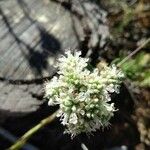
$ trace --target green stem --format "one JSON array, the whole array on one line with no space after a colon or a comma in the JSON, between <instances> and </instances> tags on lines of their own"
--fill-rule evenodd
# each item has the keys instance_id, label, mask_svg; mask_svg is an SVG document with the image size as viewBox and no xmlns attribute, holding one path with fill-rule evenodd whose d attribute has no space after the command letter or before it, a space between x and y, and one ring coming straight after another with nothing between
<instances>
[{"instance_id":1,"label":"green stem","mask_svg":"<svg viewBox=\"0 0 150 150\"><path fill-rule=\"evenodd\" d=\"M58 111L58 110L51 115L44 119L40 121L40 123L35 126L28 131L20 138L10 147L6 150L18 150L24 146L27 141L32 135L45 126L52 122L55 118Z\"/></svg>"}]
</instances>

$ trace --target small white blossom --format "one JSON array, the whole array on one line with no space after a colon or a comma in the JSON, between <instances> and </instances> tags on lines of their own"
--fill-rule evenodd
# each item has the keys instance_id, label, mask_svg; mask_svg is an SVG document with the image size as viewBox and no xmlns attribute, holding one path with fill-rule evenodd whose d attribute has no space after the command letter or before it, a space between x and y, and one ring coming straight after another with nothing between
<instances>
[{"instance_id":1,"label":"small white blossom","mask_svg":"<svg viewBox=\"0 0 150 150\"><path fill-rule=\"evenodd\" d=\"M78 119L76 113L72 113L70 114L69 123L72 124L76 125L78 123Z\"/></svg>"},{"instance_id":2,"label":"small white blossom","mask_svg":"<svg viewBox=\"0 0 150 150\"><path fill-rule=\"evenodd\" d=\"M70 51L66 53L66 56L62 56L59 60L58 66L59 72L59 78L55 77L49 82L46 83L45 90L45 97L47 97L49 101L48 104L51 105L59 105L60 107L59 113L57 115L60 119L62 124L67 127L65 133L70 133L73 137L83 132L89 133L95 131L101 127L105 127L105 126L109 125L109 121L112 116L114 111L115 111L114 104L109 102L111 101L110 94L114 92L119 93L119 86L123 77L122 72L116 68L113 64L111 67L104 67L104 69L100 71L98 69L94 69L91 73L87 68L88 63L88 59L82 58L80 57L81 53L77 52L73 56Z\"/></svg>"}]
</instances>

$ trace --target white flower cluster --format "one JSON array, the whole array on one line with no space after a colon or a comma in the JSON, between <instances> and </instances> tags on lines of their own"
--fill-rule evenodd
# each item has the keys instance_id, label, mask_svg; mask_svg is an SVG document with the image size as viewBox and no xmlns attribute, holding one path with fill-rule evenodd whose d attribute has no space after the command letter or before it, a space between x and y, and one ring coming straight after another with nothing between
<instances>
[{"instance_id":1,"label":"white flower cluster","mask_svg":"<svg viewBox=\"0 0 150 150\"><path fill-rule=\"evenodd\" d=\"M45 95L49 101L49 105L57 105L57 104L61 107L57 116L60 117L62 124L66 126L66 132L71 134L73 137L82 132L90 133L95 130L105 126L109 125L109 121L112 116L114 111L115 111L114 104L109 102L111 99L109 94L114 92L119 93L119 85L123 76L120 70L117 69L114 65L111 67L104 67L104 69L100 71L97 68L90 72L87 68L88 59L80 57L81 53L77 51L73 56L70 51L66 53L66 56L62 56L59 60L58 66L59 68L59 77L54 77L51 81L46 83L45 90Z\"/></svg>"}]
</instances>

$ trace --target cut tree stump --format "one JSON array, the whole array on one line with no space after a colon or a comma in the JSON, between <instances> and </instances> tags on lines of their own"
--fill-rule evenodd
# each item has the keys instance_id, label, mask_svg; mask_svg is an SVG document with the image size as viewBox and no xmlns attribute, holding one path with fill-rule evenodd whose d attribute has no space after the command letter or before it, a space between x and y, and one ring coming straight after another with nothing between
<instances>
[{"instance_id":1,"label":"cut tree stump","mask_svg":"<svg viewBox=\"0 0 150 150\"><path fill-rule=\"evenodd\" d=\"M79 43L75 33L74 28L72 24L72 17L69 11L67 11L61 5L51 1L41 0L6 0L4 1L0 1L0 120L6 119L9 116L18 116L32 112L36 111L43 102L41 96L43 93L43 79L53 76L56 71L55 64L59 56L64 53L65 49L69 48L73 49L78 47ZM81 27L77 18L73 18L76 19L76 25L79 30L81 30ZM37 84L37 80L42 82Z\"/></svg>"},{"instance_id":2,"label":"cut tree stump","mask_svg":"<svg viewBox=\"0 0 150 150\"><path fill-rule=\"evenodd\" d=\"M44 101L40 101L43 87L43 79L50 78L56 73L55 65L58 57L62 54L64 54L65 49L72 49L79 48L82 50L83 56L90 57L95 61L99 56L100 49L105 45L107 37L109 36L108 28L106 22L106 12L95 3L92 1L84 1L80 0L69 3L69 1L53 0L2 0L0 3L0 118L6 118L6 116L20 115L35 111L36 111L43 102Z\"/></svg>"}]
</instances>

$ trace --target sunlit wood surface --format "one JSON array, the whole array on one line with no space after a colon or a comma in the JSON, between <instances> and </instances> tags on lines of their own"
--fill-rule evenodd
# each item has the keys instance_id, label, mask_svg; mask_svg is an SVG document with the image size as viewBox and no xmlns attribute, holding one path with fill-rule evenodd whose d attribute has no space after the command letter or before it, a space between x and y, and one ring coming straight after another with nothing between
<instances>
[{"instance_id":1,"label":"sunlit wood surface","mask_svg":"<svg viewBox=\"0 0 150 150\"><path fill-rule=\"evenodd\" d=\"M51 75L55 70L53 66L55 63L57 57L67 48L74 48L78 45L76 37L74 31L72 23L72 17L70 13L63 8L58 4L54 2L47 0L4 0L0 2L0 77L3 78L15 80L29 80L46 77Z\"/></svg>"}]
</instances>

